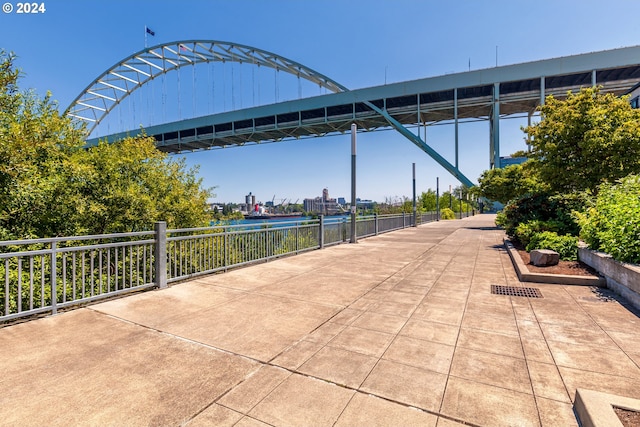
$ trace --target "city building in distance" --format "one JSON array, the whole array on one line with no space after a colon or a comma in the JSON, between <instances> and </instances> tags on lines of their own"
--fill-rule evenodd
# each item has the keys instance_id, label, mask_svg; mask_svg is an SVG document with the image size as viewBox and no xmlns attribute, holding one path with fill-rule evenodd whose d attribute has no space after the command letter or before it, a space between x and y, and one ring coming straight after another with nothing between
<instances>
[{"instance_id":1,"label":"city building in distance","mask_svg":"<svg viewBox=\"0 0 640 427\"><path fill-rule=\"evenodd\" d=\"M329 192L327 188L324 188L322 192L322 197L310 198L304 199L303 203L303 207L306 212L327 215L336 215L348 212L347 208L336 200L329 197ZM343 202L344 204L344 198L339 198Z\"/></svg>"}]
</instances>

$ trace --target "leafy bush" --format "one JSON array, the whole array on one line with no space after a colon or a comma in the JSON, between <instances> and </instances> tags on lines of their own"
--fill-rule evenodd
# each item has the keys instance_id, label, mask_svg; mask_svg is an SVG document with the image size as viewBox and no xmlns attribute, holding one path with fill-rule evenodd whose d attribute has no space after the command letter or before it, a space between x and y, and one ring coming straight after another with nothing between
<instances>
[{"instance_id":1,"label":"leafy bush","mask_svg":"<svg viewBox=\"0 0 640 427\"><path fill-rule=\"evenodd\" d=\"M440 215L440 219L444 220L448 220L455 219L455 214L452 210L448 208L445 208L441 210Z\"/></svg>"},{"instance_id":2,"label":"leafy bush","mask_svg":"<svg viewBox=\"0 0 640 427\"><path fill-rule=\"evenodd\" d=\"M583 211L586 204L586 197L584 193L579 193L552 195L541 193L526 195L511 202L504 208L502 216L496 222L506 230L506 234L515 239L517 225L536 220L546 222L552 221L557 223L557 232L562 235L566 234L578 236L579 232L579 227L576 220L573 215L573 211Z\"/></svg>"},{"instance_id":3,"label":"leafy bush","mask_svg":"<svg viewBox=\"0 0 640 427\"><path fill-rule=\"evenodd\" d=\"M526 248L527 252L536 249L548 249L558 252L561 260L577 260L578 238L573 236L565 235L559 235L555 232L547 231L539 233L535 233L531 236L530 241Z\"/></svg>"},{"instance_id":4,"label":"leafy bush","mask_svg":"<svg viewBox=\"0 0 640 427\"><path fill-rule=\"evenodd\" d=\"M584 213L576 215L581 228L581 237L592 249L599 250L607 253L615 259L623 262L640 263L640 175L630 175L614 184L601 184L595 206Z\"/></svg>"},{"instance_id":5,"label":"leafy bush","mask_svg":"<svg viewBox=\"0 0 640 427\"><path fill-rule=\"evenodd\" d=\"M563 228L563 224L557 221L546 221L535 220L517 225L513 236L515 240L519 241L522 245L526 247L534 234L546 231L558 232L559 230Z\"/></svg>"},{"instance_id":6,"label":"leafy bush","mask_svg":"<svg viewBox=\"0 0 640 427\"><path fill-rule=\"evenodd\" d=\"M496 225L503 228L506 228L508 221L506 215L503 211L499 211L496 216L495 221Z\"/></svg>"}]
</instances>

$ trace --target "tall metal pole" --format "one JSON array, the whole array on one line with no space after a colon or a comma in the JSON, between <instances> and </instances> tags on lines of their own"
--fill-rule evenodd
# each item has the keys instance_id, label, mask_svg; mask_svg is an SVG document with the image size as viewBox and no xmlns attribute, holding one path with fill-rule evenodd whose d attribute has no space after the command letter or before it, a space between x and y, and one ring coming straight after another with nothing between
<instances>
[{"instance_id":1,"label":"tall metal pole","mask_svg":"<svg viewBox=\"0 0 640 427\"><path fill-rule=\"evenodd\" d=\"M459 140L458 117L458 92L457 88L454 88L454 126L455 132L454 136L455 148L455 168L459 171Z\"/></svg>"},{"instance_id":2,"label":"tall metal pole","mask_svg":"<svg viewBox=\"0 0 640 427\"><path fill-rule=\"evenodd\" d=\"M466 215L468 218L469 214L469 194L467 191L466 198Z\"/></svg>"},{"instance_id":3,"label":"tall metal pole","mask_svg":"<svg viewBox=\"0 0 640 427\"><path fill-rule=\"evenodd\" d=\"M437 177L436 180L436 220L439 221L440 217L439 197L439 177Z\"/></svg>"},{"instance_id":4,"label":"tall metal pole","mask_svg":"<svg viewBox=\"0 0 640 427\"><path fill-rule=\"evenodd\" d=\"M417 226L417 218L416 197L416 174L415 163L412 163L412 173L413 179L412 177L413 198L413 227Z\"/></svg>"},{"instance_id":5,"label":"tall metal pole","mask_svg":"<svg viewBox=\"0 0 640 427\"><path fill-rule=\"evenodd\" d=\"M356 243L356 203L357 205L356 198L356 139L357 127L355 123L351 125L351 236L350 243Z\"/></svg>"},{"instance_id":6,"label":"tall metal pole","mask_svg":"<svg viewBox=\"0 0 640 427\"><path fill-rule=\"evenodd\" d=\"M501 168L500 159L500 83L494 83L493 94L493 106L490 118L491 132L491 162L492 168Z\"/></svg>"}]
</instances>

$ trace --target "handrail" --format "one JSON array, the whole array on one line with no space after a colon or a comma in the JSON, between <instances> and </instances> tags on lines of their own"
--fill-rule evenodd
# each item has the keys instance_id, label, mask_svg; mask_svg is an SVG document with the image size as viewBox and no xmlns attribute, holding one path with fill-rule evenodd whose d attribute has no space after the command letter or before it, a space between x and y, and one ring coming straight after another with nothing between
<instances>
[{"instance_id":1,"label":"handrail","mask_svg":"<svg viewBox=\"0 0 640 427\"><path fill-rule=\"evenodd\" d=\"M59 308L68 307L154 287L162 288L176 281L298 253L347 242L352 224L347 218L321 218L284 221L274 223L255 223L167 230L165 223L156 223L155 231L5 241L0 243L0 247L15 246L17 251L0 253L0 323L47 312L55 314ZM362 238L438 220L436 213L427 213L414 219L413 214L396 214L357 216L356 234ZM39 244L49 244L48 248L28 248ZM73 246L61 247L64 242L73 242Z\"/></svg>"}]
</instances>

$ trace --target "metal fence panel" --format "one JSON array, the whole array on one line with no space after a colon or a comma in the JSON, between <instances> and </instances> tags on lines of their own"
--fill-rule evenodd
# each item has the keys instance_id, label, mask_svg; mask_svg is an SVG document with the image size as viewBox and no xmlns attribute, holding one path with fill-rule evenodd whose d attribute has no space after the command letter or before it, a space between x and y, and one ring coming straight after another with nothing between
<instances>
[{"instance_id":1,"label":"metal fence panel","mask_svg":"<svg viewBox=\"0 0 640 427\"><path fill-rule=\"evenodd\" d=\"M281 256L320 248L319 235L320 225L318 220L282 222L273 224L260 223L247 225L219 226L189 230L168 230L167 247L167 265L168 283L184 279L266 260Z\"/></svg>"},{"instance_id":2,"label":"metal fence panel","mask_svg":"<svg viewBox=\"0 0 640 427\"><path fill-rule=\"evenodd\" d=\"M348 221L342 217L336 219L332 218L324 218L324 245L327 246L343 243L347 241L347 238L350 234L350 229L347 223Z\"/></svg>"},{"instance_id":3,"label":"metal fence panel","mask_svg":"<svg viewBox=\"0 0 640 427\"><path fill-rule=\"evenodd\" d=\"M148 287L154 286L153 267L153 240L145 237L153 236L153 232L106 235L0 242L0 320L4 321L45 312L56 313L58 309Z\"/></svg>"},{"instance_id":4,"label":"metal fence panel","mask_svg":"<svg viewBox=\"0 0 640 427\"><path fill-rule=\"evenodd\" d=\"M264 223L167 230L164 223L156 223L156 231L0 242L0 322L41 313L56 313L58 309L89 302L155 286L164 287L167 283L274 258L347 242L351 233L351 220L341 217L316 220L281 222L273 224ZM357 237L362 238L413 226L413 215L365 215L357 218L356 227ZM416 219L418 224L437 220L436 212L422 213ZM456 217L466 217L474 212L457 212Z\"/></svg>"}]
</instances>

